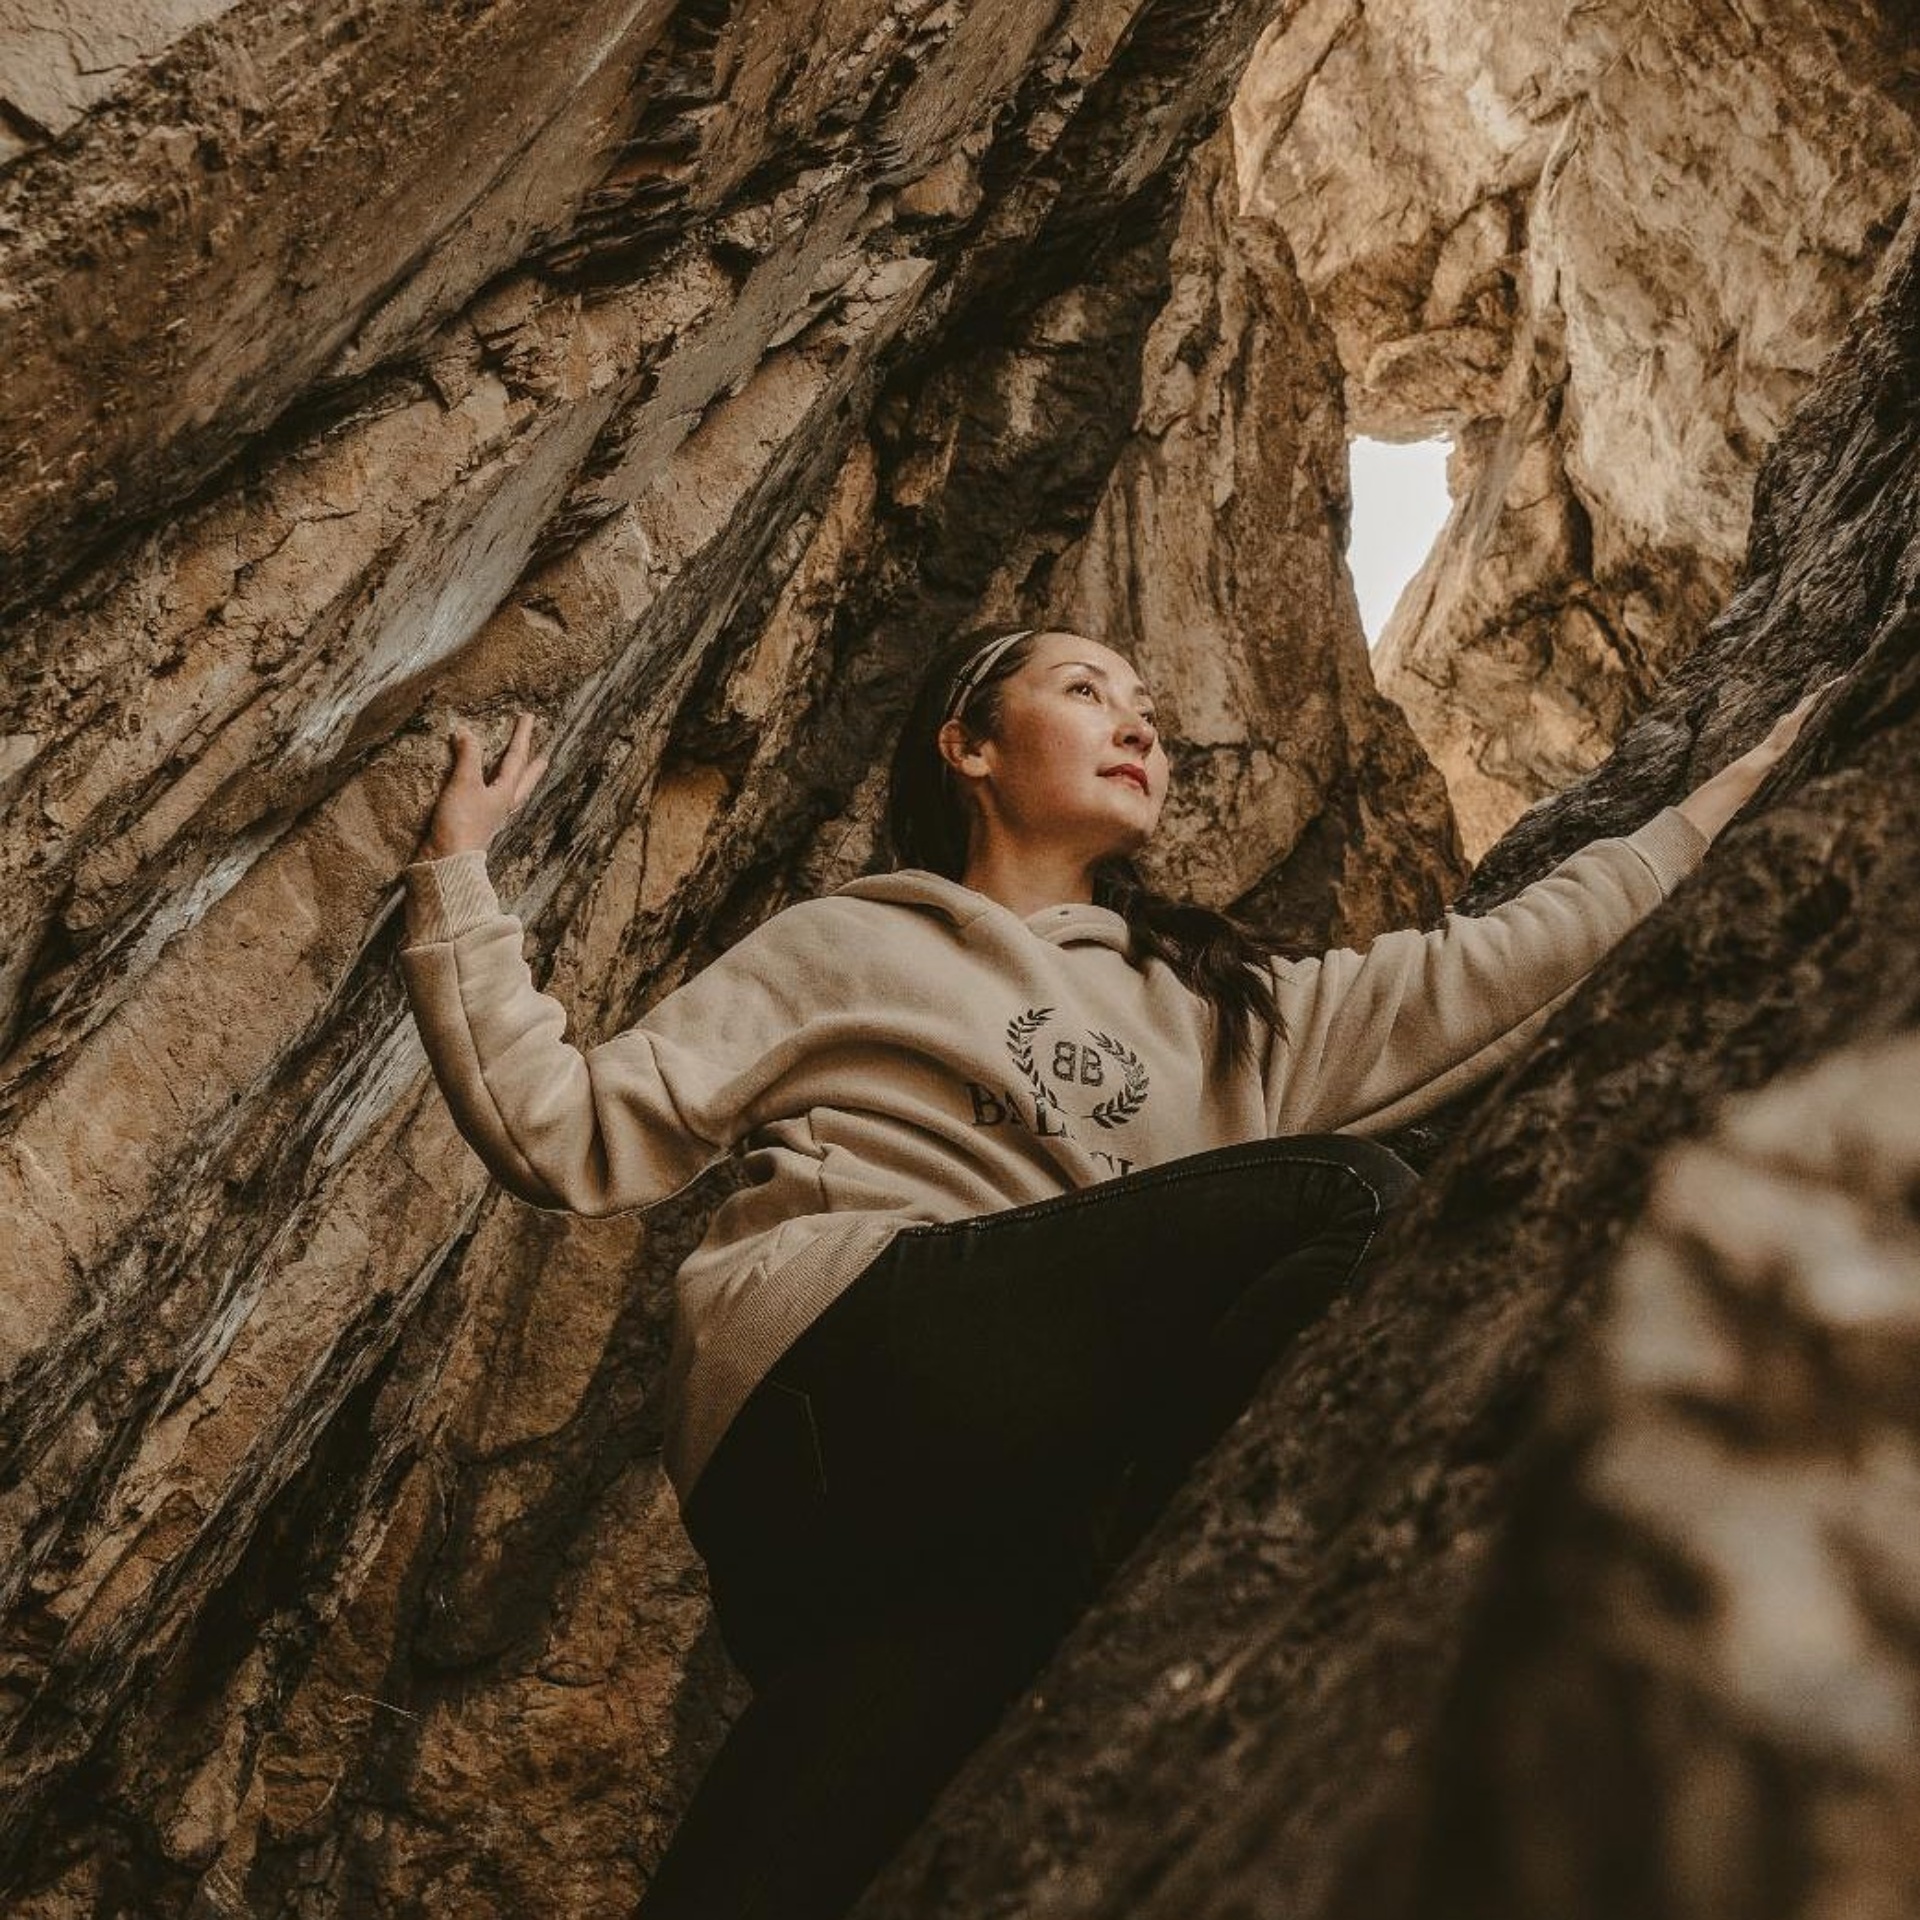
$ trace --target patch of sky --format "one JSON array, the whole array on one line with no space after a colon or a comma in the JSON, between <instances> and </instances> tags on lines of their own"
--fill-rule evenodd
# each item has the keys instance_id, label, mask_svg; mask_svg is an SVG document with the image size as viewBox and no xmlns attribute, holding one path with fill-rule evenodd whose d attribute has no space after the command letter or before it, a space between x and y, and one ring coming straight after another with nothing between
<instances>
[{"instance_id":1,"label":"patch of sky","mask_svg":"<svg viewBox=\"0 0 1920 1920\"><path fill-rule=\"evenodd\" d=\"M1451 507L1445 471L1450 446L1442 439L1398 444L1358 437L1350 442L1350 480L1353 505L1348 557L1368 644L1376 643L1398 599L1431 550Z\"/></svg>"}]
</instances>

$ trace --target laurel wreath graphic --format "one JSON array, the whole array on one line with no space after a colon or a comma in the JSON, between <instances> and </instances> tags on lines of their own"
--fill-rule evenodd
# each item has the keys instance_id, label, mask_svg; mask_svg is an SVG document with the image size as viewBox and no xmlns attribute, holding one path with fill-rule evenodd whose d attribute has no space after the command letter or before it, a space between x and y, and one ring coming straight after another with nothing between
<instances>
[{"instance_id":1,"label":"laurel wreath graphic","mask_svg":"<svg viewBox=\"0 0 1920 1920\"><path fill-rule=\"evenodd\" d=\"M1088 1116L1103 1128L1110 1129L1126 1124L1145 1102L1149 1079L1146 1066L1123 1042L1089 1028L1090 1035L1097 1046L1124 1069L1122 1092L1098 1104Z\"/></svg>"},{"instance_id":2,"label":"laurel wreath graphic","mask_svg":"<svg viewBox=\"0 0 1920 1920\"><path fill-rule=\"evenodd\" d=\"M1145 1065L1121 1040L1088 1028L1088 1035L1101 1050L1121 1067L1124 1077L1120 1092L1097 1104L1086 1117L1107 1131L1127 1124L1145 1102L1150 1079ZM1058 1095L1047 1084L1034 1063L1030 1038L1055 1016L1053 1007L1030 1008L1007 1024L1006 1039L1010 1055L1039 1102L1070 1119Z\"/></svg>"},{"instance_id":3,"label":"laurel wreath graphic","mask_svg":"<svg viewBox=\"0 0 1920 1920\"><path fill-rule=\"evenodd\" d=\"M1031 1035L1046 1024L1055 1014L1052 1006L1029 1009L1009 1022L1006 1032L1007 1045L1014 1062L1033 1090L1038 1100L1064 1114L1065 1110L1058 1098L1041 1077L1034 1063L1030 1043Z\"/></svg>"}]
</instances>

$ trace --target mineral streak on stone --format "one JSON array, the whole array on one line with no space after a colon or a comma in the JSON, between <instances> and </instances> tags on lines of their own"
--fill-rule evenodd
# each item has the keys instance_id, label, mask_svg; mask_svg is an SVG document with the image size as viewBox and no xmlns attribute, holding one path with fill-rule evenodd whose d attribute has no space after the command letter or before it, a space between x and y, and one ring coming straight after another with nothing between
<instances>
[{"instance_id":1,"label":"mineral streak on stone","mask_svg":"<svg viewBox=\"0 0 1920 1920\"><path fill-rule=\"evenodd\" d=\"M1134 1920L1509 1920L1550 1911L1588 1920L1906 1913L1915 1883L1913 1456L1913 1037L1920 1024L1920 619L1920 201L1915 201L1868 300L1760 472L1749 558L1731 601L1602 770L1539 808L1483 864L1463 904L1488 907L1590 838L1643 820L1839 671L1792 754L1676 895L1599 967L1507 1077L1401 1147L1433 1162L1426 1183L1389 1226L1362 1290L1294 1349L867 1899L857 1919L1069 1915ZM1635 1252L1598 1349L1588 1337L1624 1238L1654 1196L1638 1245L1680 1245L1687 1268L1654 1302ZM1816 1602L1791 1648L1765 1640L1779 1579ZM1557 1380L1587 1423L1533 1440L1542 1384ZM1773 1201L1696 1191L1731 1156L1727 1180L1769 1179ZM1695 1439L1649 1463L1654 1420L1685 1417ZM1728 1098L1816 1066L1749 1107ZM1800 1551L1822 1517L1834 1522L1813 1563ZM1719 1148L1678 1149L1723 1126Z\"/></svg>"},{"instance_id":2,"label":"mineral streak on stone","mask_svg":"<svg viewBox=\"0 0 1920 1920\"><path fill-rule=\"evenodd\" d=\"M1212 791L1238 766L1252 802L1231 855L1193 814L1169 823L1168 871L1319 943L1434 914L1463 874L1443 790L1397 712L1374 693L1331 536L1344 511L1338 382L1282 246L1241 224L1216 128L1269 10L1248 0L852 5L819 14L718 4L243 4L69 8L7 43L0 181L0 539L7 667L0 695L0 1238L9 1252L0 1344L0 1894L12 1912L616 1913L631 1904L741 1696L657 1462L671 1273L734 1175L727 1163L645 1219L577 1222L503 1200L447 1123L397 988L397 882L445 769L448 718L476 719L498 748L514 708L535 709L553 768L491 862L580 1044L606 1036L770 909L873 859L878 767L918 662L940 631L981 618L1096 618L1143 651L1193 723L1173 748ZM1211 511L1249 588L1189 634Z\"/></svg>"},{"instance_id":3,"label":"mineral streak on stone","mask_svg":"<svg viewBox=\"0 0 1920 1920\"><path fill-rule=\"evenodd\" d=\"M1917 153L1920 53L1908 9L1853 0L1767 0L1735 7L1624 0L1494 8L1458 0L1319 0L1290 14L1265 41L1237 105L1254 204L1288 232L1308 290L1339 344L1355 430L1391 439L1451 436L1452 518L1379 642L1376 668L1448 779L1469 855L1477 858L1530 803L1591 771L1722 605L1743 552L1754 467L1843 327L1899 216Z\"/></svg>"}]
</instances>

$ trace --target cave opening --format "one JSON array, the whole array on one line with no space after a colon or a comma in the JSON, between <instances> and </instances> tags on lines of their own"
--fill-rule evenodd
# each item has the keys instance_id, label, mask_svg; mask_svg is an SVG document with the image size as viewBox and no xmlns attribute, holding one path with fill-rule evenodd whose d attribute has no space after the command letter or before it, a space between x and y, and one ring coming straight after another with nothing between
<instances>
[{"instance_id":1,"label":"cave opening","mask_svg":"<svg viewBox=\"0 0 1920 1920\"><path fill-rule=\"evenodd\" d=\"M1438 438L1396 443L1356 435L1349 443L1349 466L1352 507L1347 559L1369 648L1378 643L1404 591L1430 555L1452 507L1446 474L1452 441Z\"/></svg>"}]
</instances>

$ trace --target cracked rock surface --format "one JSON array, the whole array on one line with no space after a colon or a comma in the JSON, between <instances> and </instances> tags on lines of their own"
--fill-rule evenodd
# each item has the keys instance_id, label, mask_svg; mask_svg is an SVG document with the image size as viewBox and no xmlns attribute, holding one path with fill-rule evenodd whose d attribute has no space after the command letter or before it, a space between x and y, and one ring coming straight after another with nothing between
<instances>
[{"instance_id":1,"label":"cracked rock surface","mask_svg":"<svg viewBox=\"0 0 1920 1920\"><path fill-rule=\"evenodd\" d=\"M1503 9L1454 0L1318 0L1287 13L1265 37L1236 105L1253 207L1288 233L1313 303L1335 333L1355 430L1391 440L1450 439L1448 523L1380 638L1376 668L1447 779L1469 856L1478 858L1530 804L1590 773L1725 602L1745 548L1757 464L1844 330L1901 214L1919 149L1920 50L1906 9L1869 0L1753 0L1701 8L1685 0L1553 0Z\"/></svg>"}]
</instances>

